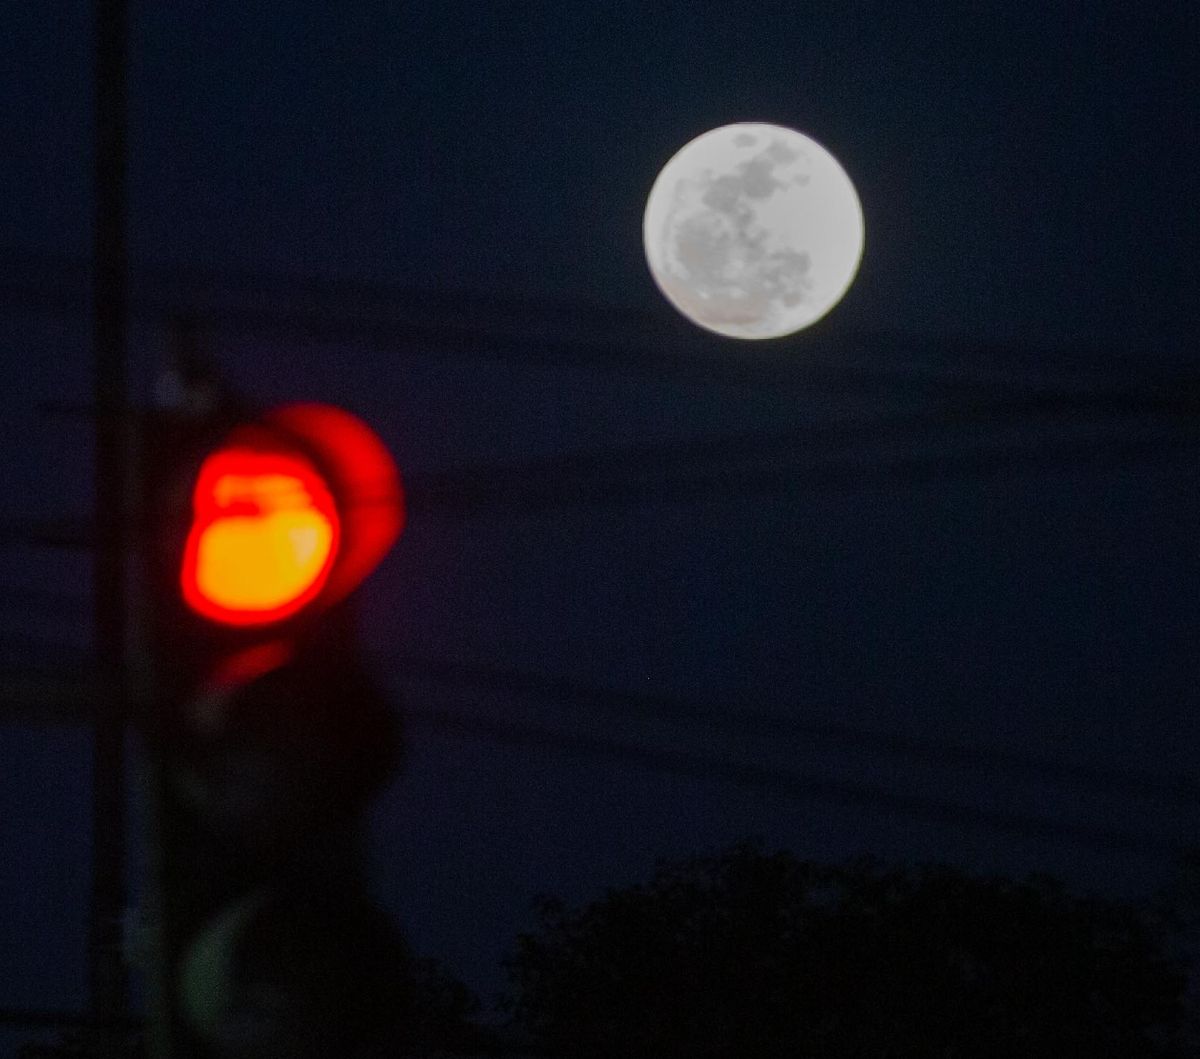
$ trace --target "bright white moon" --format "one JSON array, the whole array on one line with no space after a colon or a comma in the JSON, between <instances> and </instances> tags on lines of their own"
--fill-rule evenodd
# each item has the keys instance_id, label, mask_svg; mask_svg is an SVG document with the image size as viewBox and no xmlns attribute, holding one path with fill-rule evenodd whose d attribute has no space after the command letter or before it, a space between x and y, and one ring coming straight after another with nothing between
<instances>
[{"instance_id":1,"label":"bright white moon","mask_svg":"<svg viewBox=\"0 0 1200 1059\"><path fill-rule=\"evenodd\" d=\"M854 186L836 159L822 145L795 130L771 124L741 123L713 129L688 143L666 163L650 191L643 222L644 247L651 274L668 301L693 322L716 333L740 339L766 339L790 334L819 320L842 298L857 272L864 241L863 213Z\"/></svg>"}]
</instances>

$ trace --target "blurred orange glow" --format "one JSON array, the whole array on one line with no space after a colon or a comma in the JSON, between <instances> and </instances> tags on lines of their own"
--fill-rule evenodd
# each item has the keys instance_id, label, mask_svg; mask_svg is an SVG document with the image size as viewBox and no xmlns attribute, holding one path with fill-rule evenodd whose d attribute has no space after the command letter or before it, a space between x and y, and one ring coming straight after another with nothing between
<instances>
[{"instance_id":1,"label":"blurred orange glow","mask_svg":"<svg viewBox=\"0 0 1200 1059\"><path fill-rule=\"evenodd\" d=\"M186 603L199 614L227 625L256 625L279 621L294 615L320 594L337 558L341 535L340 516L325 480L308 460L297 454L232 446L217 451L202 464L193 498L193 519L185 550L180 582Z\"/></svg>"}]
</instances>

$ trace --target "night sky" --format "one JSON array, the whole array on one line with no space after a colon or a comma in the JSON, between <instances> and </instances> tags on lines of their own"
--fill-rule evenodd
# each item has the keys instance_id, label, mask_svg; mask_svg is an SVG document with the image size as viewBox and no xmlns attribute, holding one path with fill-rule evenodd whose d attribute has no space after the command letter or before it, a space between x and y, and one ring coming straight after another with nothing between
<instances>
[{"instance_id":1,"label":"night sky","mask_svg":"<svg viewBox=\"0 0 1200 1059\"><path fill-rule=\"evenodd\" d=\"M657 857L713 851L750 834L809 858L941 859L979 871L1053 871L1080 888L1135 897L1161 884L1200 820L1197 636L1200 632L1196 417L1150 403L1197 386L1196 76L1200 21L1193 4L852 3L364 3L183 0L134 7L130 101L131 390L146 399L166 353L168 307L192 308L229 377L257 401L318 398L347 406L377 427L411 482L410 526L363 594L364 636L380 672L409 708L406 770L373 810L373 885L413 942L487 996L504 985L499 963L539 892L579 902L649 874ZM6 9L0 41L0 317L4 519L87 513L91 470L89 423L46 418L40 404L88 399L92 371L86 278L91 212L91 4L58 0ZM664 303L643 265L640 215L658 168L692 136L730 121L770 121L807 131L836 154L858 187L867 226L863 266L845 301L813 329L770 344L741 344L700 333ZM89 844L89 742L83 729L0 727L0 1006L81 1007ZM88 648L87 556L8 544L0 554L0 631L6 664L81 660ZM450 486L482 468L467 502ZM1001 412L962 414L962 406L1002 400Z\"/></svg>"}]
</instances>

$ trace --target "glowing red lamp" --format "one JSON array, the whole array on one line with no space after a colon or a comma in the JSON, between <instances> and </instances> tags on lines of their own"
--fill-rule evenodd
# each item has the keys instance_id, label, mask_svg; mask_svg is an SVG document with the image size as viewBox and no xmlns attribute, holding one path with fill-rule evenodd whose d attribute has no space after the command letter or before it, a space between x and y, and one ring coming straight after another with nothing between
<instances>
[{"instance_id":1,"label":"glowing red lamp","mask_svg":"<svg viewBox=\"0 0 1200 1059\"><path fill-rule=\"evenodd\" d=\"M347 594L371 571L399 536L405 518L399 473L383 442L361 421L339 409L313 404L288 406L270 414L261 421L235 430L223 445L203 460L193 493L192 518L179 578L184 600L193 611L214 622L236 626L261 626L289 619L318 601L326 606Z\"/></svg>"}]
</instances>

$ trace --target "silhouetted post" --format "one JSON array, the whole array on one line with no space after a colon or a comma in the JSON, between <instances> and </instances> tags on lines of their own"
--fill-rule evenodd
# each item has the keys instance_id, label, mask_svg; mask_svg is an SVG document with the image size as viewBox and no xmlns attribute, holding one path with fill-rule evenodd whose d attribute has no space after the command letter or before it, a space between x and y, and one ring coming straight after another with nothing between
<instances>
[{"instance_id":1,"label":"silhouetted post","mask_svg":"<svg viewBox=\"0 0 1200 1059\"><path fill-rule=\"evenodd\" d=\"M124 742L127 702L125 588L125 559L128 517L126 499L127 470L125 185L127 26L127 0L97 0L95 11L96 56L95 181L93 268L93 336L95 352L95 476L94 637L100 683L94 723L93 825L93 868L88 945L89 993L93 1018L119 1021L126 1015L127 984L122 947L122 916L125 902L124 867ZM112 1042L120 1030L104 1034Z\"/></svg>"}]
</instances>

